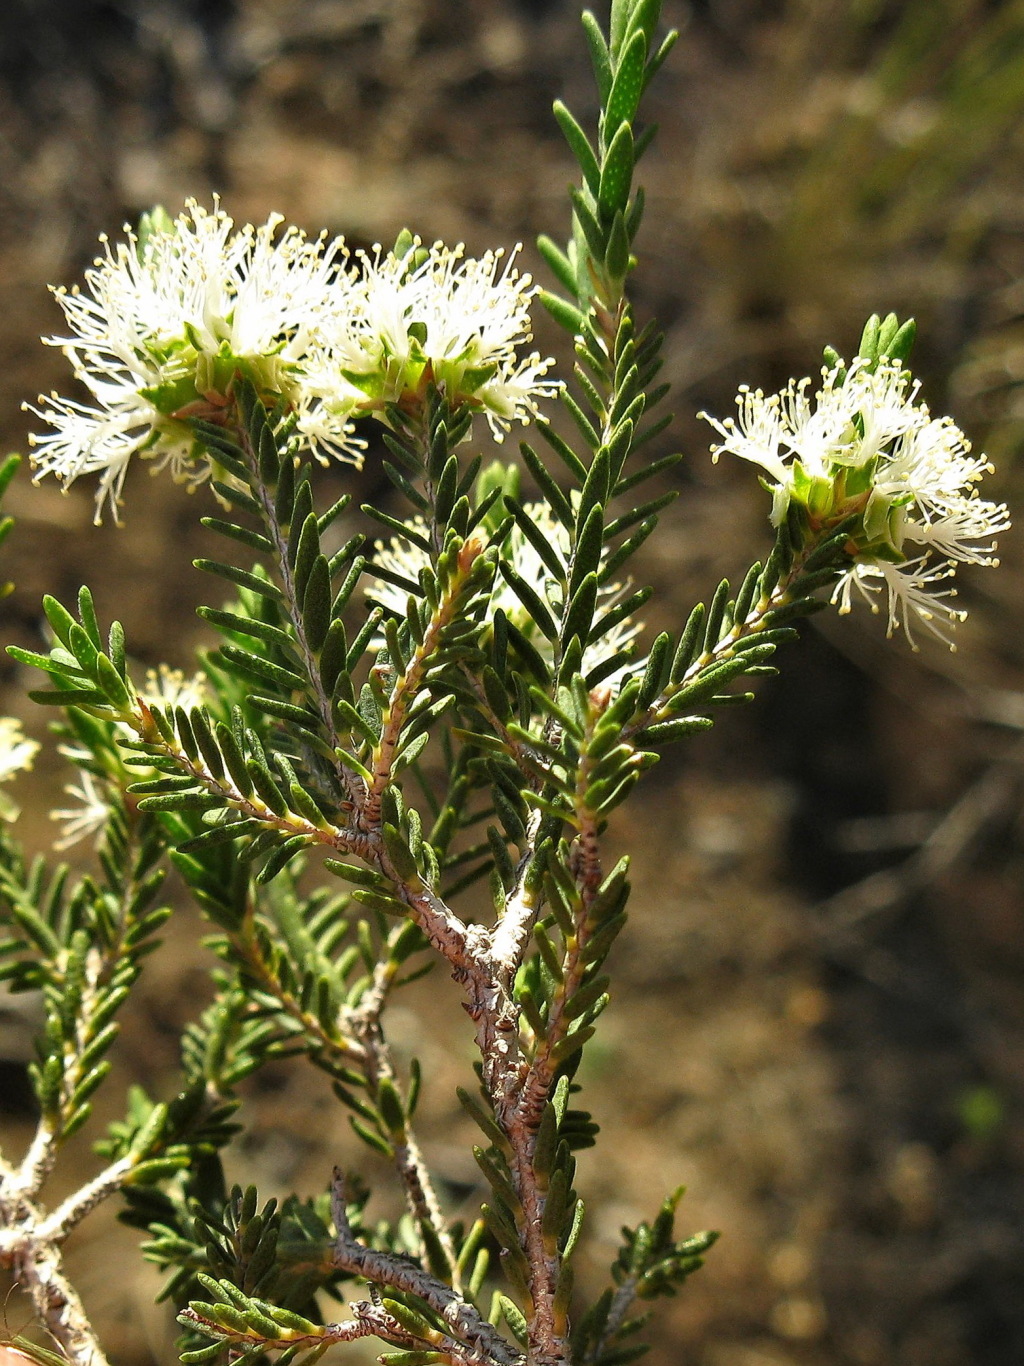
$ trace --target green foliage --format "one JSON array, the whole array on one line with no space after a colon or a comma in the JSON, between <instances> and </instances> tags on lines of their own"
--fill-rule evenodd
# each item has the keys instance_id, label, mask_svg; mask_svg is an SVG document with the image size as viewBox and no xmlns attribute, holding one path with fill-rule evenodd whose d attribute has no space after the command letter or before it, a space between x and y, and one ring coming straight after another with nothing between
<instances>
[{"instance_id":1,"label":"green foliage","mask_svg":"<svg viewBox=\"0 0 1024 1366\"><path fill-rule=\"evenodd\" d=\"M41 858L27 867L12 842L5 840L0 851L0 906L8 936L0 944L0 976L14 992L41 990L48 1022L29 1073L45 1125L56 1141L63 1142L87 1121L92 1109L91 1098L111 1069L106 1056L118 1033L117 1015L139 974L143 958L156 947L155 936L170 913L168 908L153 905L165 875L156 865L164 849L161 833L152 822L135 820L123 807L111 809L99 854L101 880L86 877L72 883L66 866L49 872ZM125 1149L139 1181L160 1174L148 1164L162 1143L163 1120L158 1117L140 1126ZM180 1157L168 1158L174 1167Z\"/></svg>"},{"instance_id":2,"label":"green foliage","mask_svg":"<svg viewBox=\"0 0 1024 1366\"><path fill-rule=\"evenodd\" d=\"M432 372L398 403L375 403L389 455L383 466L405 513L342 496L325 509L296 412L238 372L215 412L175 414L213 462L220 513L202 520L224 542L220 556L195 561L225 595L199 609L217 642L201 659L209 688L204 701L148 693L134 682L123 628L102 629L88 588L72 610L48 597L49 653L12 647L14 658L48 675L35 700L58 709L65 752L97 782L107 811L95 876L25 862L9 834L0 839L0 975L15 991L42 990L48 1019L32 1074L42 1116L34 1198L54 1147L85 1123L117 1032L117 1015L168 912L154 902L170 867L208 920L212 997L183 1033L180 1089L164 1100L132 1087L124 1113L94 1145L106 1175L179 1311L184 1362L252 1360L271 1351L312 1362L330 1345L376 1332L396 1366L437 1361L617 1366L642 1353L635 1302L673 1293L698 1266L714 1235L675 1239L676 1192L651 1223L626 1231L609 1288L589 1309L573 1300L573 1255L587 1231L575 1171L600 1129L579 1098L579 1064L610 1000L609 954L627 919L628 859L606 869L602 841L607 823L667 745L708 728L719 708L753 698L746 685L774 670L775 653L849 566L851 520L825 525L796 499L778 513L770 552L638 651L639 612L653 591L627 577L675 491L650 491L680 457L647 455L664 428L660 332L637 322L625 291L645 202L634 177L653 130L638 123L642 94L676 38L659 39L660 0L614 0L607 31L591 13L582 18L601 105L592 133L559 101L554 114L580 169L569 245L538 244L563 293L541 297L574 338L573 381L560 392L565 424L539 419L521 450L523 470L464 452L479 402L451 394ZM235 1135L243 1084L270 1060L301 1056L325 1074L361 1142L394 1165L408 1208L395 1225L366 1223L367 1190L351 1179L328 1195L259 1203L255 1188L226 1190L222 1154ZM483 1137L473 1151L487 1196L468 1228L447 1219L414 1136L420 1064L396 1065L383 1023L391 996L441 957L462 989L481 1055L475 1088L458 1096ZM915 325L870 318L858 353L866 369L909 356ZM358 1278L373 1287L348 1320L325 1325L321 1302ZM405 232L393 252L416 269L426 253ZM165 227L157 214L140 231L140 246ZM0 466L0 493L17 463Z\"/></svg>"},{"instance_id":3,"label":"green foliage","mask_svg":"<svg viewBox=\"0 0 1024 1366\"><path fill-rule=\"evenodd\" d=\"M703 1255L717 1239L717 1233L703 1232L677 1242L674 1235L675 1211L684 1189L680 1188L668 1197L652 1223L643 1222L634 1229L623 1227L623 1243L612 1269L614 1288L607 1289L578 1324L573 1335L573 1361L601 1366L620 1366L645 1354L647 1345L633 1340L647 1322L648 1314L635 1315L636 1301L674 1294L687 1278L703 1265Z\"/></svg>"},{"instance_id":4,"label":"green foliage","mask_svg":"<svg viewBox=\"0 0 1024 1366\"><path fill-rule=\"evenodd\" d=\"M20 457L15 454L9 454L0 463L0 503L4 496L21 463ZM0 546L7 539L14 525L14 518L6 514L0 514ZM9 582L0 581L0 599L4 598L12 591L13 585Z\"/></svg>"},{"instance_id":5,"label":"green foliage","mask_svg":"<svg viewBox=\"0 0 1024 1366\"><path fill-rule=\"evenodd\" d=\"M633 191L633 174L654 130L652 126L638 134L634 128L642 93L679 36L673 29L659 44L655 39L660 16L660 0L614 5L608 35L589 11L582 18L602 107L596 140L591 140L562 100L555 101L554 114L581 172L581 185L570 190L574 214L574 235L564 250L546 235L537 240L539 249L562 288L573 296L572 301L545 292L541 298L556 320L575 334L586 337L591 325L590 310L614 312L620 303L626 277L636 263L632 249L644 212L643 190Z\"/></svg>"}]
</instances>

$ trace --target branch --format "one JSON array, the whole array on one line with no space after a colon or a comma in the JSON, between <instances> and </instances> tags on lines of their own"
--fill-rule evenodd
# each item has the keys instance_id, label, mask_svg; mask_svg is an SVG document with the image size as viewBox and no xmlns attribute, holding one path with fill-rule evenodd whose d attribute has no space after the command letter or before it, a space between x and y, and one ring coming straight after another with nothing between
<instances>
[{"instance_id":1,"label":"branch","mask_svg":"<svg viewBox=\"0 0 1024 1366\"><path fill-rule=\"evenodd\" d=\"M372 784L359 816L361 826L369 831L379 827L383 794L391 779L393 766L407 712L425 682L431 659L440 645L445 630L465 607L461 594L471 573L474 561L484 548L484 542L478 533L464 543L458 554L457 565L446 585L444 593L431 615L422 639L416 646L402 675L395 681L382 718L381 736L374 750L372 765Z\"/></svg>"},{"instance_id":2,"label":"branch","mask_svg":"<svg viewBox=\"0 0 1024 1366\"><path fill-rule=\"evenodd\" d=\"M284 609L294 631L302 662L330 748L334 753L333 765L336 775L357 811L367 796L364 780L336 757L337 750L343 745L335 724L332 700L324 689L316 655L309 643L304 626L303 615L289 555L288 540L278 519L274 496L259 475L259 458L255 451L248 431L242 426L238 434L253 476L251 488L260 506L265 525L269 531L281 580ZM283 458L292 459L287 451Z\"/></svg>"},{"instance_id":3,"label":"branch","mask_svg":"<svg viewBox=\"0 0 1024 1366\"><path fill-rule=\"evenodd\" d=\"M36 1196L53 1168L56 1159L58 1144L58 1135L45 1116L39 1119L35 1132L16 1173L12 1188L20 1196L31 1199Z\"/></svg>"},{"instance_id":4,"label":"branch","mask_svg":"<svg viewBox=\"0 0 1024 1366\"><path fill-rule=\"evenodd\" d=\"M179 1313L179 1322L187 1322L206 1335L237 1349L248 1347L269 1350L293 1351L303 1346L322 1349L330 1345L352 1342L368 1336L375 1336L393 1346L442 1353L449 1358L453 1366L489 1366L488 1361L453 1338L435 1331L429 1339L421 1337L402 1325L385 1306L369 1301L349 1302L355 1318L347 1321L324 1324L307 1332L289 1328L277 1338L262 1333L229 1330L215 1318L208 1317L194 1304Z\"/></svg>"},{"instance_id":5,"label":"branch","mask_svg":"<svg viewBox=\"0 0 1024 1366\"><path fill-rule=\"evenodd\" d=\"M144 1158L143 1154L133 1153L111 1164L66 1199L37 1226L36 1235L40 1240L57 1244L62 1243L73 1228L99 1204L122 1188L132 1171Z\"/></svg>"},{"instance_id":6,"label":"branch","mask_svg":"<svg viewBox=\"0 0 1024 1366\"><path fill-rule=\"evenodd\" d=\"M0 1194L0 1214L6 1227L0 1234L0 1266L9 1267L14 1279L30 1296L38 1319L74 1366L107 1366L107 1361L77 1293L64 1273L61 1254L56 1242L43 1232L44 1220L42 1213L27 1197L5 1185Z\"/></svg>"},{"instance_id":7,"label":"branch","mask_svg":"<svg viewBox=\"0 0 1024 1366\"><path fill-rule=\"evenodd\" d=\"M515 885L507 898L501 919L492 928L490 934L490 957L494 972L509 990L528 948L542 900L540 890L533 893L526 887L525 874L531 860L535 855L536 841L542 820L540 810L534 810L530 815L527 826L527 851L520 860Z\"/></svg>"},{"instance_id":8,"label":"branch","mask_svg":"<svg viewBox=\"0 0 1024 1366\"><path fill-rule=\"evenodd\" d=\"M581 1366L585 1366L586 1362L598 1362L602 1357L605 1347L617 1334L635 1301L639 1277L631 1274L615 1290L601 1334L594 1343Z\"/></svg>"},{"instance_id":9,"label":"branch","mask_svg":"<svg viewBox=\"0 0 1024 1366\"><path fill-rule=\"evenodd\" d=\"M448 1279L456 1293L461 1292L457 1252L426 1163L415 1136L410 1119L407 1115L400 1139L394 1142L394 1161L405 1188L407 1204L415 1221L431 1228L444 1254L448 1267ZM382 1076L394 1083L395 1073L391 1052L383 1033L381 1016L389 990L394 980L396 965L386 956L376 966L373 982L351 1017L364 1051L364 1070L372 1088Z\"/></svg>"},{"instance_id":10,"label":"branch","mask_svg":"<svg viewBox=\"0 0 1024 1366\"><path fill-rule=\"evenodd\" d=\"M732 657L739 642L752 638L763 630L774 630L777 623L769 620L771 614L800 599L793 591L800 581L806 563L820 546L831 539L831 533L825 528L818 537L809 541L796 555L788 571L781 576L770 592L764 592L742 619L733 623L731 629L696 658L677 681L667 688L623 728L622 739L629 742L649 726L677 715L671 708L671 701L677 694L696 681L705 670ZM709 703L696 704L698 710Z\"/></svg>"},{"instance_id":11,"label":"branch","mask_svg":"<svg viewBox=\"0 0 1024 1366\"><path fill-rule=\"evenodd\" d=\"M126 718L145 743L158 747L210 794L247 818L260 821L266 828L276 829L285 837L301 836L309 842L341 853L354 854L369 862L374 862L372 841L358 831L334 825L326 821L319 825L290 810L279 816L254 792L248 797L231 781L229 774L219 777L211 772L201 756L193 760L178 741L168 739L158 728L144 700L139 698L139 714L129 714Z\"/></svg>"},{"instance_id":12,"label":"branch","mask_svg":"<svg viewBox=\"0 0 1024 1366\"><path fill-rule=\"evenodd\" d=\"M342 1174L336 1168L332 1185L332 1212L337 1232L333 1258L335 1267L375 1283L416 1296L436 1312L457 1336L474 1347L478 1353L472 1360L497 1366L524 1366L524 1359L473 1306L447 1286L414 1264L387 1253L367 1248L355 1239L347 1216L345 1183Z\"/></svg>"},{"instance_id":13,"label":"branch","mask_svg":"<svg viewBox=\"0 0 1024 1366\"><path fill-rule=\"evenodd\" d=\"M336 1038L329 1033L316 1010L304 1005L302 999L284 987L265 957L260 938L251 932L255 911L250 907L243 921L241 932L228 934L229 940L238 958L259 988L274 999L281 1011L297 1023L307 1038L315 1040L318 1048L326 1055L340 1054L347 1064L354 1062L360 1065L366 1062L362 1043L356 1036ZM343 1007L340 1013L342 1018L351 1029L350 1011Z\"/></svg>"}]
</instances>

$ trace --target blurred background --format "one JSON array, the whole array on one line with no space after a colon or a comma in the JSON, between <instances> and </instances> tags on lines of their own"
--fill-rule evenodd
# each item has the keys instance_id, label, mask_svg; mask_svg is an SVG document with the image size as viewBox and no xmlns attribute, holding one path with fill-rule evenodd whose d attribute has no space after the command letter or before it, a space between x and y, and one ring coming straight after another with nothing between
<instances>
[{"instance_id":1,"label":"blurred background","mask_svg":"<svg viewBox=\"0 0 1024 1366\"><path fill-rule=\"evenodd\" d=\"M659 1314L651 1363L736 1366L1008 1366L1024 1359L1024 828L1021 811L1024 740L1024 572L1018 531L1004 538L1002 570L962 576L970 618L955 653L886 641L877 618L817 616L752 709L724 712L713 733L666 757L614 830L614 842L637 850L633 919L616 952L620 991L582 1075L606 1141L580 1183L593 1215L578 1275L599 1289L622 1223L653 1214L662 1193L685 1181L682 1226L724 1231L703 1272ZM869 311L916 315L921 331L915 363L934 411L949 411L997 463L992 493L1021 511L1024 380L1024 3L969 0L665 0L665 18L684 33L650 100L662 132L642 171L650 202L635 290L640 315L661 317L678 419L655 454L684 449L676 501L637 573L660 589L647 618L652 635L769 547L766 498L748 468L711 467L698 409L727 412L740 381L771 388L816 369L824 342L850 356ZM0 429L5 449L26 448L22 400L66 381L63 359L37 340L62 326L45 284L74 283L96 252L96 237L160 201L173 213L190 194L256 223L276 209L309 231L343 232L356 246L390 241L401 226L478 250L523 240L525 262L548 284L531 245L538 230L564 238L570 161L548 111L559 94L586 124L596 113L573 0L8 0L0 9ZM204 638L193 608L211 589L189 561L209 549L196 523L206 504L139 468L128 478L125 527L92 528L93 488L15 485L9 505L19 520L8 558L19 592L3 604L3 637L38 646L42 591L68 598L88 580L104 618L120 615L139 665L186 664ZM251 1128L230 1175L272 1193L322 1190L332 1162L363 1162L325 1084L284 1065L257 1078L245 1104ZM425 1062L425 1147L453 1207L474 1198L474 1170L452 1093L471 1065L470 1033L439 975L393 1010L396 1045ZM117 1362L172 1361L173 1324L112 1207L87 1223L72 1251L73 1270ZM171 1088L180 1029L208 988L200 925L184 907L142 980L121 1051L121 1079ZM0 1013L0 1097L5 1143L18 1148L32 1117L24 1078L33 1006L18 998ZM18 788L27 840L41 848L68 775L51 753ZM7 660L0 708L45 731ZM362 499L388 496L374 466L327 476ZM540 318L539 344L564 356L564 340ZM64 1181L92 1170L83 1140ZM18 1332L27 1311L12 1297L7 1327ZM109 1118L121 1104L113 1083L98 1108Z\"/></svg>"}]
</instances>

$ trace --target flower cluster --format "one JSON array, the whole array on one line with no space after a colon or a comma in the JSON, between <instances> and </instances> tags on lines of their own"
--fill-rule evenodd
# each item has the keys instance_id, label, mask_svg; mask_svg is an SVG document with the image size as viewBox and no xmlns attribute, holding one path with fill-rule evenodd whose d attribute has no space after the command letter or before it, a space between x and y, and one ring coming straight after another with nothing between
<instances>
[{"instance_id":1,"label":"flower cluster","mask_svg":"<svg viewBox=\"0 0 1024 1366\"><path fill-rule=\"evenodd\" d=\"M46 339L64 350L92 402L84 403L52 395L33 410L54 429L34 439L34 462L41 474L56 473L67 485L83 473L98 473L97 521L105 500L115 513L129 460L136 451L156 459L179 479L194 483L206 477L211 467L187 419L221 420L229 407L233 380L241 372L270 400L286 402L320 457L328 452L354 459L357 450L346 414L326 409L304 382L306 361L330 292L344 289L336 267L341 244L310 240L291 227L277 238L281 217L273 215L263 227L235 229L224 211L208 212L192 202L174 222L156 213L117 247L105 243L105 252L85 274L87 288L55 291L73 335Z\"/></svg>"},{"instance_id":2,"label":"flower cluster","mask_svg":"<svg viewBox=\"0 0 1024 1366\"><path fill-rule=\"evenodd\" d=\"M428 252L413 238L404 253L360 255L362 271L354 292L355 307L335 307L326 330L326 365L328 382L340 372L357 392L361 408L384 413L388 404L406 406L419 401L429 383L443 388L451 405L466 404L486 412L495 440L500 442L513 421L528 422L536 412L536 398L556 393L557 383L542 379L553 362L535 352L519 359L518 348L531 340L529 305L533 292L529 275L520 275L512 265L516 252L502 268L502 251L488 252L479 259L465 258L462 246L450 249L437 242Z\"/></svg>"},{"instance_id":3,"label":"flower cluster","mask_svg":"<svg viewBox=\"0 0 1024 1366\"><path fill-rule=\"evenodd\" d=\"M24 736L20 721L10 717L0 717L0 783L7 781L19 772L31 769L39 747L38 743ZM19 807L6 792L0 792L0 822L13 820L19 815Z\"/></svg>"},{"instance_id":4,"label":"flower cluster","mask_svg":"<svg viewBox=\"0 0 1024 1366\"><path fill-rule=\"evenodd\" d=\"M761 466L774 482L772 522L779 526L792 503L799 505L811 530L825 532L853 518L847 549L852 561L832 596L842 613L851 610L855 590L877 612L880 595L887 600L889 634L902 625L912 645L911 618L948 643L948 630L966 614L954 607L955 590L947 584L959 562L994 565L995 538L1010 526L1006 505L981 499L975 485L992 468L984 456L974 457L962 432L946 417L935 418L918 398L919 385L899 363L856 360L848 370L841 362L823 371L821 386L812 396L810 379L795 381L773 396L743 388L737 398L738 417L721 421L702 413L723 439L711 449L715 460L725 451Z\"/></svg>"},{"instance_id":5,"label":"flower cluster","mask_svg":"<svg viewBox=\"0 0 1024 1366\"><path fill-rule=\"evenodd\" d=\"M38 743L24 736L20 722L16 718L0 717L0 782L6 781L17 773L31 769L35 756L39 749Z\"/></svg>"},{"instance_id":6,"label":"flower cluster","mask_svg":"<svg viewBox=\"0 0 1024 1366\"><path fill-rule=\"evenodd\" d=\"M135 739L135 732L124 722L109 723L110 745L102 759L103 751L76 744L59 745L60 753L77 767L76 781L64 786L63 790L72 800L72 805L50 811L50 818L61 825L61 835L54 843L55 850L64 851L85 838L99 835L106 825L113 796L124 789L125 785L152 774L153 770L135 764L129 771L123 763L123 753L117 745L118 739ZM188 712L206 701L206 677L202 672L187 677L183 672L161 664L158 669L147 670L145 685L138 693L140 700L150 707L157 706L169 713L180 707Z\"/></svg>"},{"instance_id":7,"label":"flower cluster","mask_svg":"<svg viewBox=\"0 0 1024 1366\"><path fill-rule=\"evenodd\" d=\"M512 525L502 546L502 558L558 617L563 607L564 585L557 582L517 523ZM418 516L409 522L411 539L397 538L377 544L373 563L402 578L416 582L431 560L426 549L429 528ZM605 662L624 653L627 657L601 679L611 683L619 682L630 667L634 641L643 626L627 616L585 647L580 671L586 676ZM494 581L486 614L489 621L499 608L550 663L553 648L509 584L499 574ZM570 542L567 530L554 516L546 504L527 504L523 510L543 537L567 563L570 558ZM408 596L391 581L374 576L368 582L367 595L393 613L404 617ZM626 594L624 585L606 582L598 589L597 618L616 606ZM373 564L366 571L373 576Z\"/></svg>"},{"instance_id":8,"label":"flower cluster","mask_svg":"<svg viewBox=\"0 0 1024 1366\"><path fill-rule=\"evenodd\" d=\"M369 411L386 420L386 405L415 403L431 382L445 390L450 403L484 409L498 438L513 420L527 421L555 386L541 379L550 364L535 353L520 359L516 349L529 338L530 281L491 253L476 261L439 245L427 250L408 237L403 252L352 259L342 240L310 239L274 215L261 227L236 228L226 213L190 202L176 220L156 211L116 247L109 244L85 277L86 289L56 290L71 335L46 339L64 350L89 397L86 401L44 395L32 409L52 430L32 438L38 476L53 472L67 486L83 473L98 474L97 521L106 502L116 516L128 463L134 453L155 459L178 479L193 484L206 478L217 463L197 440L190 418L232 426L233 384L241 374L269 404L285 407L316 458L360 461L364 442L356 435L353 419Z\"/></svg>"}]
</instances>

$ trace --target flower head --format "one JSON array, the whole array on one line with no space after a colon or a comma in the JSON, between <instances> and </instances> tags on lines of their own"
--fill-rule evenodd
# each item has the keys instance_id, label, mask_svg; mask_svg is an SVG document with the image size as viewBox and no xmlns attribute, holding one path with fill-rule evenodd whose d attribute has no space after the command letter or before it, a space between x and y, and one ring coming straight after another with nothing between
<instances>
[{"instance_id":1,"label":"flower head","mask_svg":"<svg viewBox=\"0 0 1024 1366\"><path fill-rule=\"evenodd\" d=\"M10 717L0 717L0 782L5 782L19 772L31 769L35 756L39 749L38 743L24 736L20 721ZM0 792L0 821L13 821L20 814L20 808L7 792Z\"/></svg>"},{"instance_id":2,"label":"flower head","mask_svg":"<svg viewBox=\"0 0 1024 1366\"><path fill-rule=\"evenodd\" d=\"M88 836L99 835L106 825L111 805L128 783L141 780L156 771L143 764L132 764L129 770L123 762L124 754L117 741L137 739L136 731L124 721L109 722L109 746L96 752L80 743L59 745L60 753L79 768L75 783L65 785L63 790L73 801L72 806L51 811L51 819L62 823L62 833L54 847L59 850L68 848ZM138 690L138 698L150 707L158 706L166 711L180 706L187 711L202 704L206 696L206 677L202 672L189 676L162 663L158 668L147 670L145 685Z\"/></svg>"},{"instance_id":3,"label":"flower head","mask_svg":"<svg viewBox=\"0 0 1024 1366\"><path fill-rule=\"evenodd\" d=\"M77 782L65 785L63 790L74 802L70 807L52 810L49 818L62 826L60 836L54 843L54 849L64 851L85 838L98 836L105 828L110 810L110 787L88 769L81 769L77 776Z\"/></svg>"},{"instance_id":4,"label":"flower head","mask_svg":"<svg viewBox=\"0 0 1024 1366\"><path fill-rule=\"evenodd\" d=\"M774 481L772 523L779 525L795 502L813 530L825 533L855 517L847 546L851 561L832 595L841 612L851 610L855 591L877 612L880 598L886 602L889 634L902 625L912 643L911 618L948 643L948 630L965 615L951 604L956 590L948 585L959 562L994 565L995 537L1011 525L1005 505L980 498L975 485L992 468L984 457L972 457L968 440L949 418L934 418L918 397L920 386L898 362L857 360L848 370L841 362L823 371L821 385L812 397L810 379L793 382L777 394L740 390L737 417L721 421L702 413L723 439L711 449L715 460L726 451L761 466Z\"/></svg>"},{"instance_id":5,"label":"flower head","mask_svg":"<svg viewBox=\"0 0 1024 1366\"><path fill-rule=\"evenodd\" d=\"M147 670L144 686L138 690L140 697L150 706L158 706L169 712L178 707L188 711L203 705L207 696L207 678L202 671L187 676L183 671L161 663L158 668Z\"/></svg>"},{"instance_id":6,"label":"flower head","mask_svg":"<svg viewBox=\"0 0 1024 1366\"><path fill-rule=\"evenodd\" d=\"M281 218L273 214L264 226L238 229L220 208L208 212L191 200L175 221L157 212L115 247L109 244L85 276L86 288L55 291L71 334L46 340L63 349L90 398L85 403L51 394L33 409L53 430L33 439L38 474L54 473L67 486L83 473L98 473L97 520L106 500L115 514L128 463L135 452L169 465L175 478L194 484L208 476L211 462L197 442L187 419L223 420L238 373L251 380L260 394L289 408L320 459L330 454L359 460L347 411L337 404L327 408L306 381L306 369L324 309L347 289L350 277L338 268L345 255L341 242L310 241L294 227L278 235Z\"/></svg>"},{"instance_id":7,"label":"flower head","mask_svg":"<svg viewBox=\"0 0 1024 1366\"><path fill-rule=\"evenodd\" d=\"M7 781L18 772L30 770L40 746L37 742L24 736L20 722L16 718L0 717L0 782Z\"/></svg>"},{"instance_id":8,"label":"flower head","mask_svg":"<svg viewBox=\"0 0 1024 1366\"><path fill-rule=\"evenodd\" d=\"M467 258L461 245L451 249L437 243L427 251L413 238L405 254L361 254L362 271L352 299L343 300L325 329L323 388L328 392L341 375L361 409L381 413L387 404L410 405L421 399L428 383L436 384L455 408L464 404L484 411L498 442L514 421L528 422L537 410L537 399L557 392L558 384L542 378L553 363L534 352L522 357L518 350L532 339L529 306L535 291L528 275L520 275L513 265L517 247L503 266L501 249L477 258Z\"/></svg>"}]
</instances>

